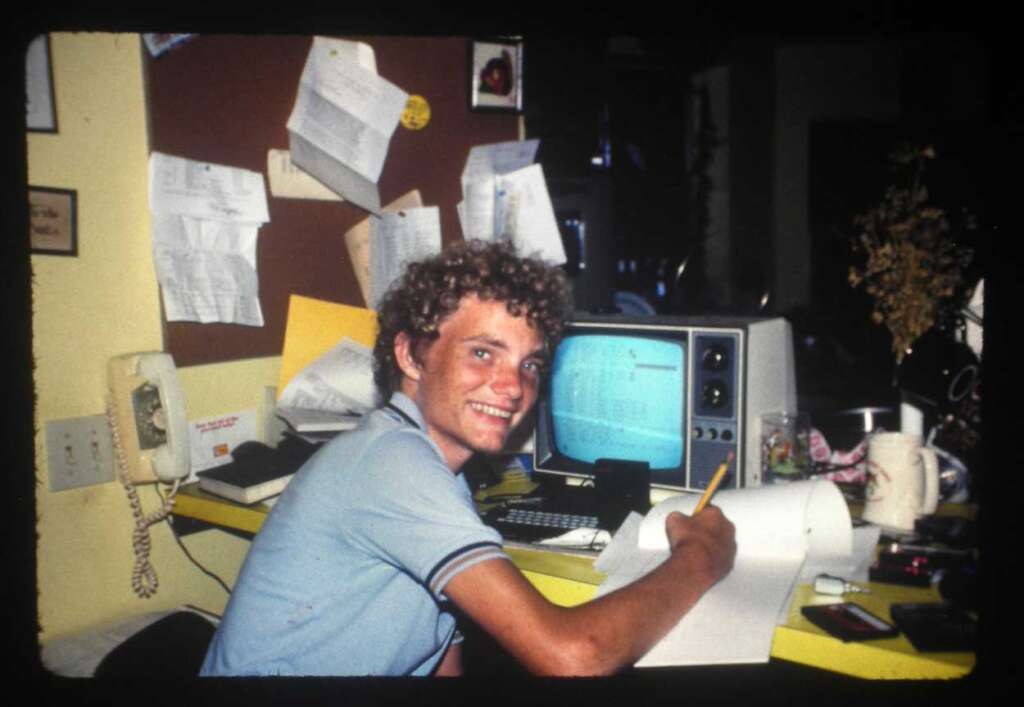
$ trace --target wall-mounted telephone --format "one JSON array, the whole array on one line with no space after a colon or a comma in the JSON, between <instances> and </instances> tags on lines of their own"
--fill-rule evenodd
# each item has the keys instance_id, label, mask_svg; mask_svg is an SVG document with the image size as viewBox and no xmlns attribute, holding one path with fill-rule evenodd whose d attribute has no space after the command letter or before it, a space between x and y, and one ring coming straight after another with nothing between
<instances>
[{"instance_id":1,"label":"wall-mounted telephone","mask_svg":"<svg viewBox=\"0 0 1024 707\"><path fill-rule=\"evenodd\" d=\"M124 452L128 479L137 484L160 481L169 483L187 476L190 469L189 434L183 396L172 357L166 353L150 352L115 357L108 363L109 380L116 425Z\"/></svg>"},{"instance_id":2,"label":"wall-mounted telephone","mask_svg":"<svg viewBox=\"0 0 1024 707\"><path fill-rule=\"evenodd\" d=\"M148 562L149 527L170 514L180 481L189 475L190 467L189 431L183 396L172 357L160 351L121 355L110 360L108 367L110 397L108 412L117 463L118 476L127 493L135 519L133 538L136 562L132 577L132 587L140 597L146 598L156 593L157 583L156 572ZM156 482L172 483L173 487L159 510L147 515L143 511L135 484Z\"/></svg>"}]
</instances>

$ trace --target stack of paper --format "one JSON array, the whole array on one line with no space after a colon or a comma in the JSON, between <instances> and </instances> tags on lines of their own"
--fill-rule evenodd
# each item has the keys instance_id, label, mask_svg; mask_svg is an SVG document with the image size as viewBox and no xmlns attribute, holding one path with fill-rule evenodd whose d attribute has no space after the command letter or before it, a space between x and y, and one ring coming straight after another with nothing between
<instances>
[{"instance_id":1,"label":"stack of paper","mask_svg":"<svg viewBox=\"0 0 1024 707\"><path fill-rule=\"evenodd\" d=\"M392 136L408 100L408 93L377 75L372 48L364 44L315 36L301 76L295 103L287 124L291 161L344 198L373 213L380 212L380 198L377 186Z\"/></svg>"},{"instance_id":2,"label":"stack of paper","mask_svg":"<svg viewBox=\"0 0 1024 707\"><path fill-rule=\"evenodd\" d=\"M368 309L292 295L289 304L275 413L297 431L307 432L344 430L355 426L359 416L377 404L372 368L372 348L376 335L376 314Z\"/></svg>"},{"instance_id":3,"label":"stack of paper","mask_svg":"<svg viewBox=\"0 0 1024 707\"><path fill-rule=\"evenodd\" d=\"M732 571L703 597L664 638L636 664L641 667L696 664L768 662L774 628L786 618L791 592L799 580L808 581L821 571L851 579L865 579L878 536L878 528L853 529L847 505L837 487L831 481L806 481L718 492L712 501L736 527L737 553ZM597 592L600 596L633 582L665 561L670 556L664 521L672 510L690 514L699 500L695 494L669 498L653 508L645 518L632 513L597 560L594 567L608 576Z\"/></svg>"},{"instance_id":4,"label":"stack of paper","mask_svg":"<svg viewBox=\"0 0 1024 707\"><path fill-rule=\"evenodd\" d=\"M317 410L347 414L361 414L374 407L376 394L373 380L371 348L361 344L345 336L336 345L298 373L287 385L278 397L277 408L292 408Z\"/></svg>"},{"instance_id":5,"label":"stack of paper","mask_svg":"<svg viewBox=\"0 0 1024 707\"><path fill-rule=\"evenodd\" d=\"M556 218L541 166L534 163L539 140L530 140L499 143L472 147L462 177L463 201L456 205L464 237L489 241L510 240L520 255L538 257L554 265L565 263L566 258Z\"/></svg>"},{"instance_id":6,"label":"stack of paper","mask_svg":"<svg viewBox=\"0 0 1024 707\"><path fill-rule=\"evenodd\" d=\"M269 220L263 175L258 172L190 160L154 152L150 156L149 195L154 262L168 321L223 322L262 326L263 318L258 296L258 280L256 266L256 243L259 226Z\"/></svg>"}]
</instances>

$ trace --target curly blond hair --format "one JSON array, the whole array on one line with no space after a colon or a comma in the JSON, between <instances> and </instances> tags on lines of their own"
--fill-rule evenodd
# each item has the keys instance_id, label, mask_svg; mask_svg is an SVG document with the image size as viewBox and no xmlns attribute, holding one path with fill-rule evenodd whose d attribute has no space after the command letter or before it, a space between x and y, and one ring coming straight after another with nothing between
<instances>
[{"instance_id":1,"label":"curly blond hair","mask_svg":"<svg viewBox=\"0 0 1024 707\"><path fill-rule=\"evenodd\" d=\"M517 256L510 244L472 240L453 242L437 256L409 264L405 272L384 295L378 307L378 334L374 349L374 375L377 386L385 401L399 386L403 376L394 356L394 338L403 331L412 339L414 351L438 338L440 325L457 310L464 297L474 295L483 300L505 302L511 316L525 316L529 324L542 335L547 352L553 351L561 336L565 322L571 311L571 295L567 279L561 269L533 258Z\"/></svg>"}]
</instances>

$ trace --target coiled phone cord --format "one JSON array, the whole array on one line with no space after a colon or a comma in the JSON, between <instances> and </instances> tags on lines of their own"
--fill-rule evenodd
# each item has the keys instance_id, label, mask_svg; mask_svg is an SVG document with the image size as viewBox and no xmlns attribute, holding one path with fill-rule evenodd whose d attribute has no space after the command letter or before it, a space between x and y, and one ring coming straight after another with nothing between
<instances>
[{"instance_id":1,"label":"coiled phone cord","mask_svg":"<svg viewBox=\"0 0 1024 707\"><path fill-rule=\"evenodd\" d=\"M126 456L120 440L120 433L112 405L108 405L106 410L110 426L115 454L117 460L118 478L124 488L131 506L135 525L132 535L132 542L135 559L131 580L133 591L141 598L149 598L155 594L159 585L157 574L149 559L151 544L149 527L167 517L173 509L176 494L182 480L176 479L170 492L160 508L148 515L144 513L137 489L128 477Z\"/></svg>"}]
</instances>

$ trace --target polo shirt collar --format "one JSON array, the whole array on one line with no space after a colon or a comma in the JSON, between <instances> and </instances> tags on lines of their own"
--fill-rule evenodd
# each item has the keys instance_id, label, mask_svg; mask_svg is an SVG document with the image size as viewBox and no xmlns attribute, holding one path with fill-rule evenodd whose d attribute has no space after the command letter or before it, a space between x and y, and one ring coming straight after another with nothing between
<instances>
[{"instance_id":1,"label":"polo shirt collar","mask_svg":"<svg viewBox=\"0 0 1024 707\"><path fill-rule=\"evenodd\" d=\"M395 407L410 418L420 430L426 430L426 423L424 418L417 405L409 398L401 392L394 392L389 402L389 405Z\"/></svg>"}]
</instances>

